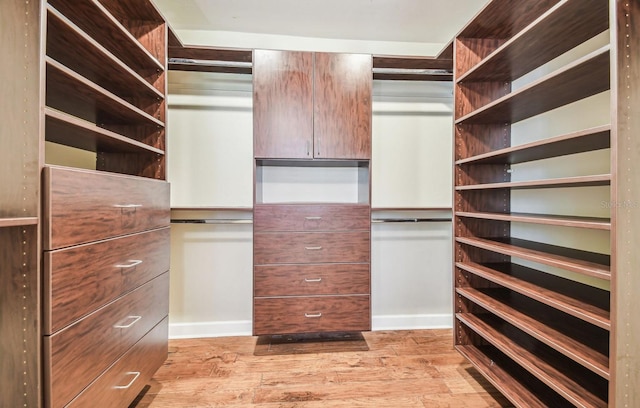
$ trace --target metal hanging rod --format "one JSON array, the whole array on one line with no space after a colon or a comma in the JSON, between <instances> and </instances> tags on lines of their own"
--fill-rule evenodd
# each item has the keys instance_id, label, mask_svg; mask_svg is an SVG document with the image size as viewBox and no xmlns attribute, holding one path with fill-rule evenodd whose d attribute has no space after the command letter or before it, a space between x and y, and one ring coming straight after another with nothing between
<instances>
[{"instance_id":1,"label":"metal hanging rod","mask_svg":"<svg viewBox=\"0 0 640 408\"><path fill-rule=\"evenodd\" d=\"M169 58L169 64L195 65L200 66L221 67L230 68L252 68L252 62L233 61L211 60L192 59L184 58Z\"/></svg>"},{"instance_id":2,"label":"metal hanging rod","mask_svg":"<svg viewBox=\"0 0 640 408\"><path fill-rule=\"evenodd\" d=\"M450 218L375 218L370 221L373 223L412 223L433 222L450 222L453 220Z\"/></svg>"},{"instance_id":3,"label":"metal hanging rod","mask_svg":"<svg viewBox=\"0 0 640 408\"><path fill-rule=\"evenodd\" d=\"M171 219L170 223L181 224L252 224L254 220L248 219Z\"/></svg>"},{"instance_id":4,"label":"metal hanging rod","mask_svg":"<svg viewBox=\"0 0 640 408\"><path fill-rule=\"evenodd\" d=\"M440 69L419 69L412 68L384 68L380 67L378 68L374 67L371 71L375 74L399 74L422 75L438 76L437 75L449 76L453 74L452 70Z\"/></svg>"}]
</instances>

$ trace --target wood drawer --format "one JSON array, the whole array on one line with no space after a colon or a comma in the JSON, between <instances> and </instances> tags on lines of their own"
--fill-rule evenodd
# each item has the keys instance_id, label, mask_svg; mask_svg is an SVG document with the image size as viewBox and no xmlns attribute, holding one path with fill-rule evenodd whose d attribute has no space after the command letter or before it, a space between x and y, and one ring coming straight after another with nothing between
<instances>
[{"instance_id":1,"label":"wood drawer","mask_svg":"<svg viewBox=\"0 0 640 408\"><path fill-rule=\"evenodd\" d=\"M169 273L165 273L160 276L68 327L51 336L45 336L43 345L45 402L49 407L61 407L68 403L82 390L112 364L159 322L168 315L169 287Z\"/></svg>"},{"instance_id":2,"label":"wood drawer","mask_svg":"<svg viewBox=\"0 0 640 408\"><path fill-rule=\"evenodd\" d=\"M319 296L315 297L254 298L254 320L253 327L254 335L346 331L370 331L370 296Z\"/></svg>"},{"instance_id":3,"label":"wood drawer","mask_svg":"<svg viewBox=\"0 0 640 408\"><path fill-rule=\"evenodd\" d=\"M160 229L48 252L44 252L44 334L49 335L148 281L169 270L170 242L170 231L167 227Z\"/></svg>"},{"instance_id":4,"label":"wood drawer","mask_svg":"<svg viewBox=\"0 0 640 408\"><path fill-rule=\"evenodd\" d=\"M43 249L50 250L142 231L168 226L170 221L169 198L169 186L167 182L146 178L51 166L45 166L43 192L44 198Z\"/></svg>"},{"instance_id":5,"label":"wood drawer","mask_svg":"<svg viewBox=\"0 0 640 408\"><path fill-rule=\"evenodd\" d=\"M254 232L281 231L327 231L370 230L370 207L365 205L324 204L320 205L293 204L261 204L254 207Z\"/></svg>"},{"instance_id":6,"label":"wood drawer","mask_svg":"<svg viewBox=\"0 0 640 408\"><path fill-rule=\"evenodd\" d=\"M314 295L370 294L370 264L320 264L318 265L294 265L258 266L254 267L254 296L258 297L273 296Z\"/></svg>"},{"instance_id":7,"label":"wood drawer","mask_svg":"<svg viewBox=\"0 0 640 408\"><path fill-rule=\"evenodd\" d=\"M300 263L370 263L370 231L359 231L357 232L294 232L272 233L254 233L254 265Z\"/></svg>"},{"instance_id":8,"label":"wood drawer","mask_svg":"<svg viewBox=\"0 0 640 408\"><path fill-rule=\"evenodd\" d=\"M116 408L129 406L139 393L149 381L166 359L168 354L168 317L166 317L139 341L129 351L71 402L69 406L78 408L87 407Z\"/></svg>"}]
</instances>

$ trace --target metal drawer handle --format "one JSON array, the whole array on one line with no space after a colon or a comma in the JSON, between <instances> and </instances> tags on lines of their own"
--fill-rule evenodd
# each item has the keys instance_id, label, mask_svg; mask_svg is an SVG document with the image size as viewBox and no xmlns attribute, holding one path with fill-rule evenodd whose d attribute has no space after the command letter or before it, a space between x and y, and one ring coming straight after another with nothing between
<instances>
[{"instance_id":1,"label":"metal drawer handle","mask_svg":"<svg viewBox=\"0 0 640 408\"><path fill-rule=\"evenodd\" d=\"M136 266L142 263L144 261L140 260L129 260L127 261L131 263L129 264L119 264L115 265L115 267L120 268L131 268Z\"/></svg>"},{"instance_id":2,"label":"metal drawer handle","mask_svg":"<svg viewBox=\"0 0 640 408\"><path fill-rule=\"evenodd\" d=\"M315 246L309 247L305 246L305 249L308 250L321 250L322 248L322 246Z\"/></svg>"},{"instance_id":3,"label":"metal drawer handle","mask_svg":"<svg viewBox=\"0 0 640 408\"><path fill-rule=\"evenodd\" d=\"M321 311L316 313L306 313L304 314L306 318L320 318L322 315Z\"/></svg>"},{"instance_id":4,"label":"metal drawer handle","mask_svg":"<svg viewBox=\"0 0 640 408\"><path fill-rule=\"evenodd\" d=\"M125 321L128 319L132 319L130 323L125 325L119 324L113 326L114 328L123 329L130 328L142 318L142 316L128 316L125 320Z\"/></svg>"},{"instance_id":5,"label":"metal drawer handle","mask_svg":"<svg viewBox=\"0 0 640 408\"><path fill-rule=\"evenodd\" d=\"M308 216L304 218L307 220L320 220L323 218L320 216Z\"/></svg>"},{"instance_id":6,"label":"metal drawer handle","mask_svg":"<svg viewBox=\"0 0 640 408\"><path fill-rule=\"evenodd\" d=\"M114 207L119 208L127 209L130 208L139 208L144 206L141 204L115 204Z\"/></svg>"},{"instance_id":7,"label":"metal drawer handle","mask_svg":"<svg viewBox=\"0 0 640 408\"><path fill-rule=\"evenodd\" d=\"M114 386L115 389L127 389L131 387L136 380L137 380L141 373L139 372L127 372L126 375L132 375L134 376L132 380L126 385L122 386Z\"/></svg>"},{"instance_id":8,"label":"metal drawer handle","mask_svg":"<svg viewBox=\"0 0 640 408\"><path fill-rule=\"evenodd\" d=\"M321 282L322 280L321 276L320 278L312 278L314 279L305 278L304 281L307 282L312 283L317 282Z\"/></svg>"}]
</instances>

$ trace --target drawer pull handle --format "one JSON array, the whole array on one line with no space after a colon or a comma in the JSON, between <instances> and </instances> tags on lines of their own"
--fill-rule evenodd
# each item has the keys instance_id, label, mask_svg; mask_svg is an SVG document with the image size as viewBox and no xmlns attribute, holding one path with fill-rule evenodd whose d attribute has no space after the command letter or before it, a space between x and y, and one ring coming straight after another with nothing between
<instances>
[{"instance_id":1,"label":"drawer pull handle","mask_svg":"<svg viewBox=\"0 0 640 408\"><path fill-rule=\"evenodd\" d=\"M143 205L141 204L115 204L114 207L119 208L125 209L138 208L143 207Z\"/></svg>"},{"instance_id":2,"label":"drawer pull handle","mask_svg":"<svg viewBox=\"0 0 640 408\"><path fill-rule=\"evenodd\" d=\"M142 318L142 316L128 316L125 320L131 319L131 322L125 325L123 324L118 324L113 326L114 328L123 329L130 328Z\"/></svg>"},{"instance_id":3,"label":"drawer pull handle","mask_svg":"<svg viewBox=\"0 0 640 408\"><path fill-rule=\"evenodd\" d=\"M139 372L127 372L126 375L131 375L134 377L133 378L127 385L121 386L114 386L115 389L127 389L131 387L136 380L137 380L141 373Z\"/></svg>"},{"instance_id":4,"label":"drawer pull handle","mask_svg":"<svg viewBox=\"0 0 640 408\"><path fill-rule=\"evenodd\" d=\"M321 282L322 280L321 276L320 278L315 278L309 279L311 278L305 278L304 281L310 283Z\"/></svg>"},{"instance_id":5,"label":"drawer pull handle","mask_svg":"<svg viewBox=\"0 0 640 408\"><path fill-rule=\"evenodd\" d=\"M140 260L131 260L127 261L131 263L127 264L119 264L115 265L115 267L120 268L131 268L136 266L142 263L144 261Z\"/></svg>"},{"instance_id":6,"label":"drawer pull handle","mask_svg":"<svg viewBox=\"0 0 640 408\"><path fill-rule=\"evenodd\" d=\"M304 218L307 220L320 220L323 218L320 216L308 216Z\"/></svg>"},{"instance_id":7,"label":"drawer pull handle","mask_svg":"<svg viewBox=\"0 0 640 408\"><path fill-rule=\"evenodd\" d=\"M304 314L306 318L320 318L322 315L321 311L316 313L306 313Z\"/></svg>"},{"instance_id":8,"label":"drawer pull handle","mask_svg":"<svg viewBox=\"0 0 640 408\"><path fill-rule=\"evenodd\" d=\"M305 250L321 250L322 248L322 246L313 246L309 247L305 246Z\"/></svg>"}]
</instances>

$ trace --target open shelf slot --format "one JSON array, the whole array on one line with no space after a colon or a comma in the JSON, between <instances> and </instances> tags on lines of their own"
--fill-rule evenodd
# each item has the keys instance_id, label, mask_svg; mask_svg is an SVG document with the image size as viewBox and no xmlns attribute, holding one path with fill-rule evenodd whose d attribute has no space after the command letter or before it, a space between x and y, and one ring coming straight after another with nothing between
<instances>
[{"instance_id":1,"label":"open shelf slot","mask_svg":"<svg viewBox=\"0 0 640 408\"><path fill-rule=\"evenodd\" d=\"M611 222L609 218L582 217L574 216L566 216L542 214L516 213L473 212L463 212L461 211L454 214L459 217L506 221L559 226L581 228L605 230L611 230Z\"/></svg>"},{"instance_id":2,"label":"open shelf slot","mask_svg":"<svg viewBox=\"0 0 640 408\"><path fill-rule=\"evenodd\" d=\"M154 87L137 73L54 8L47 6L47 55L100 86L120 96L124 99L148 112L147 105L153 105L150 110L158 110L160 103L164 98L164 94Z\"/></svg>"},{"instance_id":3,"label":"open shelf slot","mask_svg":"<svg viewBox=\"0 0 640 408\"><path fill-rule=\"evenodd\" d=\"M585 98L610 89L609 63L610 53L607 45L568 65L516 91L510 93L456 120L457 125L469 124L517 122ZM460 88L464 90L464 84L460 84Z\"/></svg>"},{"instance_id":4,"label":"open shelf slot","mask_svg":"<svg viewBox=\"0 0 640 408\"><path fill-rule=\"evenodd\" d=\"M45 109L45 130L46 140L52 142L88 151L97 152L119 152L165 154L162 150L95 125L95 124L60 111L47 107Z\"/></svg>"},{"instance_id":5,"label":"open shelf slot","mask_svg":"<svg viewBox=\"0 0 640 408\"><path fill-rule=\"evenodd\" d=\"M550 9L524 29L512 37L479 63L458 78L458 82L487 81L497 81L510 82L559 56L589 39L608 29L608 2L601 0L563 0Z\"/></svg>"},{"instance_id":6,"label":"open shelf slot","mask_svg":"<svg viewBox=\"0 0 640 408\"><path fill-rule=\"evenodd\" d=\"M469 164L515 164L592 151L610 148L610 124L596 127L542 140L520 145L497 150L487 153L470 157L456 161L456 165Z\"/></svg>"},{"instance_id":7,"label":"open shelf slot","mask_svg":"<svg viewBox=\"0 0 640 408\"><path fill-rule=\"evenodd\" d=\"M456 241L463 244L509 256L513 256L519 258L563 269L606 280L611 280L610 256L603 254L563 247L515 238L493 238L489 239L473 237L457 237Z\"/></svg>"},{"instance_id":8,"label":"open shelf slot","mask_svg":"<svg viewBox=\"0 0 640 408\"><path fill-rule=\"evenodd\" d=\"M543 343L532 338L522 331L489 313L472 314L466 313L457 313L456 318L466 326L496 348L506 356L518 364L574 405L581 407L598 407L603 408L607 406L607 395L608 381L587 370Z\"/></svg>"},{"instance_id":9,"label":"open shelf slot","mask_svg":"<svg viewBox=\"0 0 640 408\"><path fill-rule=\"evenodd\" d=\"M169 27L165 23L163 16L152 2L145 2L135 1L123 2L119 0L100 0L101 5L110 12L113 17L156 59L162 64L167 59L167 55L165 47L165 42L168 35Z\"/></svg>"},{"instance_id":10,"label":"open shelf slot","mask_svg":"<svg viewBox=\"0 0 640 408\"><path fill-rule=\"evenodd\" d=\"M483 288L457 287L456 294L484 309L557 351L592 372L605 379L609 380L609 360L608 356L609 344L609 332L592 325L526 297L503 288Z\"/></svg>"},{"instance_id":11,"label":"open shelf slot","mask_svg":"<svg viewBox=\"0 0 640 408\"><path fill-rule=\"evenodd\" d=\"M493 183L469 185L459 185L454 188L459 191L472 190L503 189L531 189L554 188L579 187L605 186L610 185L611 178L610 174L598 175L580 176L557 178L537 180Z\"/></svg>"},{"instance_id":12,"label":"open shelf slot","mask_svg":"<svg viewBox=\"0 0 640 408\"><path fill-rule=\"evenodd\" d=\"M460 269L462 274L469 273L555 308L573 316L607 330L611 329L610 314L610 297L608 291L516 264L510 263L485 263L481 264L469 261L456 263L456 267Z\"/></svg>"},{"instance_id":13,"label":"open shelf slot","mask_svg":"<svg viewBox=\"0 0 640 408\"><path fill-rule=\"evenodd\" d=\"M49 57L46 57L47 91L46 100L47 106L60 110L94 123L106 123L131 124L143 126L164 127L164 123L114 94L97 85Z\"/></svg>"},{"instance_id":14,"label":"open shelf slot","mask_svg":"<svg viewBox=\"0 0 640 408\"><path fill-rule=\"evenodd\" d=\"M101 1L95 0L90 0L79 2L72 0L51 0L47 2L67 17L98 42L119 58L132 67L152 84L156 81L159 73L164 71L164 65L160 61L164 60L154 55L135 37L103 5ZM143 4L147 2L127 2Z\"/></svg>"},{"instance_id":15,"label":"open shelf slot","mask_svg":"<svg viewBox=\"0 0 640 408\"><path fill-rule=\"evenodd\" d=\"M569 403L539 380L503 354L494 347L489 345L469 345L456 345L456 349L473 364L476 369L486 378L506 397L517 407L538 408L559 407L574 407Z\"/></svg>"}]
</instances>

